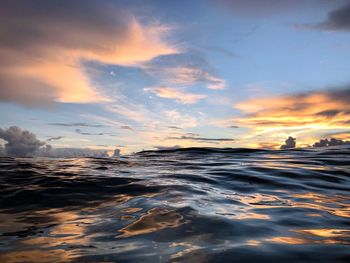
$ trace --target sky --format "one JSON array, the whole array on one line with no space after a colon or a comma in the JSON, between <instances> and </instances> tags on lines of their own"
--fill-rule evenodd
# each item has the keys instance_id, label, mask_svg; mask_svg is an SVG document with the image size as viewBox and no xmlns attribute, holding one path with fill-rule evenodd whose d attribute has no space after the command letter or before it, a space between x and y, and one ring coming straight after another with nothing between
<instances>
[{"instance_id":1,"label":"sky","mask_svg":"<svg viewBox=\"0 0 350 263\"><path fill-rule=\"evenodd\" d=\"M57 148L69 147L111 150L118 148L123 153L177 146L278 148L290 136L297 137L297 146L306 146L322 138L333 137L345 140L350 138L350 0L288 0L282 1L272 0L130 1L54 0L50 1L36 0L29 1L3 0L0 5L0 127L4 129L14 126L31 131L40 140Z\"/></svg>"}]
</instances>

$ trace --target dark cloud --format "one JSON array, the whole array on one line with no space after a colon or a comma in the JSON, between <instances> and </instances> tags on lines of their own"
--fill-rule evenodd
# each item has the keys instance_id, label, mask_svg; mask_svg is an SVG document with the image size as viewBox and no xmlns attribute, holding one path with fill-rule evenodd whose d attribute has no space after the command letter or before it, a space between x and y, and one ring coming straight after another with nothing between
<instances>
[{"instance_id":1,"label":"dark cloud","mask_svg":"<svg viewBox=\"0 0 350 263\"><path fill-rule=\"evenodd\" d=\"M318 115L328 117L333 117L340 113L340 111L338 110L325 110L327 111L322 111L317 113L316 115Z\"/></svg>"},{"instance_id":2,"label":"dark cloud","mask_svg":"<svg viewBox=\"0 0 350 263\"><path fill-rule=\"evenodd\" d=\"M5 156L5 149L3 145L1 143L0 145L0 156Z\"/></svg>"},{"instance_id":3,"label":"dark cloud","mask_svg":"<svg viewBox=\"0 0 350 263\"><path fill-rule=\"evenodd\" d=\"M329 13L328 18L326 21L314 26L317 28L328 30L333 30L338 31L336 30L345 31L350 31L350 1L349 3Z\"/></svg>"},{"instance_id":4,"label":"dark cloud","mask_svg":"<svg viewBox=\"0 0 350 263\"><path fill-rule=\"evenodd\" d=\"M16 126L12 126L11 128L5 129L0 128L0 138L6 141L5 148L5 154L12 156L18 156L25 157L34 156L41 146L43 146L45 143L37 139L36 135L26 130L22 130L22 129Z\"/></svg>"},{"instance_id":5,"label":"dark cloud","mask_svg":"<svg viewBox=\"0 0 350 263\"><path fill-rule=\"evenodd\" d=\"M124 125L119 127L122 129L129 130L133 130L132 127L128 126L129 125Z\"/></svg>"},{"instance_id":6,"label":"dark cloud","mask_svg":"<svg viewBox=\"0 0 350 263\"><path fill-rule=\"evenodd\" d=\"M283 145L281 145L280 149L291 149L296 148L296 138L290 137L286 140L285 139L285 144Z\"/></svg>"},{"instance_id":7,"label":"dark cloud","mask_svg":"<svg viewBox=\"0 0 350 263\"><path fill-rule=\"evenodd\" d=\"M120 155L120 150L119 149L115 149L113 153L112 157L119 157Z\"/></svg>"},{"instance_id":8,"label":"dark cloud","mask_svg":"<svg viewBox=\"0 0 350 263\"><path fill-rule=\"evenodd\" d=\"M91 136L89 135L97 136L101 136L106 134L104 133L96 133L84 132L79 129L75 129L75 132L81 135L88 135Z\"/></svg>"},{"instance_id":9,"label":"dark cloud","mask_svg":"<svg viewBox=\"0 0 350 263\"><path fill-rule=\"evenodd\" d=\"M58 136L56 137L51 137L46 140L48 141L52 141L59 140L65 137L61 136Z\"/></svg>"},{"instance_id":10,"label":"dark cloud","mask_svg":"<svg viewBox=\"0 0 350 263\"><path fill-rule=\"evenodd\" d=\"M181 127L173 126L168 126L168 128L178 130L182 130L182 128Z\"/></svg>"},{"instance_id":11,"label":"dark cloud","mask_svg":"<svg viewBox=\"0 0 350 263\"><path fill-rule=\"evenodd\" d=\"M322 147L335 146L346 145L350 145L350 141L344 141L340 139L332 138L329 139L325 138L327 139L322 139L319 141L314 143L313 146L314 147Z\"/></svg>"},{"instance_id":12,"label":"dark cloud","mask_svg":"<svg viewBox=\"0 0 350 263\"><path fill-rule=\"evenodd\" d=\"M197 133L193 133L189 132L185 134L183 135L185 136L194 137L198 137L201 135Z\"/></svg>"},{"instance_id":13,"label":"dark cloud","mask_svg":"<svg viewBox=\"0 0 350 263\"><path fill-rule=\"evenodd\" d=\"M235 129L239 128L239 126L233 125L231 126L230 126L227 128Z\"/></svg>"},{"instance_id":14,"label":"dark cloud","mask_svg":"<svg viewBox=\"0 0 350 263\"><path fill-rule=\"evenodd\" d=\"M224 142L231 142L235 141L235 139L225 138L210 138L202 137L192 136L188 136L184 135L184 136L175 137L173 136L167 137L166 140L189 140L201 142L215 143ZM196 135L195 133L194 135Z\"/></svg>"},{"instance_id":15,"label":"dark cloud","mask_svg":"<svg viewBox=\"0 0 350 263\"><path fill-rule=\"evenodd\" d=\"M48 123L48 125L55 126L72 127L90 127L97 128L108 127L105 125L96 124L80 123Z\"/></svg>"},{"instance_id":16,"label":"dark cloud","mask_svg":"<svg viewBox=\"0 0 350 263\"><path fill-rule=\"evenodd\" d=\"M344 2L344 0L335 0L331 1L325 0L211 0L211 2L214 6L218 7L225 12L241 16L247 16L257 18L267 17L285 14L285 13L296 12L301 9L312 8L316 8L320 6L324 6L335 5Z\"/></svg>"}]
</instances>

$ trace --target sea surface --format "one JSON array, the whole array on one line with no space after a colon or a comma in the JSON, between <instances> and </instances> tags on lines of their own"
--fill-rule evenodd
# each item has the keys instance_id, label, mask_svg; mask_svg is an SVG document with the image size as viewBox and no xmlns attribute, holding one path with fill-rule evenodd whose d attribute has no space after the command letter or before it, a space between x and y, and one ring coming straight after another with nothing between
<instances>
[{"instance_id":1,"label":"sea surface","mask_svg":"<svg viewBox=\"0 0 350 263\"><path fill-rule=\"evenodd\" d=\"M0 158L0 262L204 262L350 262L350 147L334 148L274 151L243 149L192 148L163 151L149 151L118 158L83 158L59 159Z\"/></svg>"}]
</instances>

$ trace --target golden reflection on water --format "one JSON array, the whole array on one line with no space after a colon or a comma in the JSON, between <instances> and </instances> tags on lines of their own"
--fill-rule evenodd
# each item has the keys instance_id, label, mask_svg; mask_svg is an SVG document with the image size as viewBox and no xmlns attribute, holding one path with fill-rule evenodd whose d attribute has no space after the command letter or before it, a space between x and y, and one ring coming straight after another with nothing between
<instances>
[{"instance_id":1,"label":"golden reflection on water","mask_svg":"<svg viewBox=\"0 0 350 263\"><path fill-rule=\"evenodd\" d=\"M294 232L300 234L299 236L284 236L276 237L265 239L265 241L270 242L276 243L296 245L305 244L333 244L350 245L350 230L346 229L320 228L322 229L290 229L289 232Z\"/></svg>"},{"instance_id":2,"label":"golden reflection on water","mask_svg":"<svg viewBox=\"0 0 350 263\"><path fill-rule=\"evenodd\" d=\"M315 193L307 192L309 193L297 194L292 195L292 197L302 199L306 199L306 202L299 201L290 203L294 207L310 208L315 209L326 212L333 215L348 218L350 218L350 205L349 201L350 199L350 195L337 195L333 196L316 194Z\"/></svg>"},{"instance_id":3,"label":"golden reflection on water","mask_svg":"<svg viewBox=\"0 0 350 263\"><path fill-rule=\"evenodd\" d=\"M84 236L86 225L94 223L93 219L84 217L83 220L76 211L67 211L63 212L53 209L41 211L36 214L36 216L42 216L46 214L55 219L50 223L51 227L48 228L47 233L41 233L45 236L28 236L20 240L17 250L0 255L0 262L7 262L11 263L20 262L70 262L74 257L78 256L77 251L72 250L68 251L60 248L60 246L69 245L75 245L80 247L86 245L90 242L90 237Z\"/></svg>"},{"instance_id":4,"label":"golden reflection on water","mask_svg":"<svg viewBox=\"0 0 350 263\"><path fill-rule=\"evenodd\" d=\"M81 210L62 211L61 209L52 209L36 211L30 214L14 214L0 213L0 219L4 224L0 223L0 227L1 233L9 233L16 237L16 231L20 231L24 236L17 240L11 241L8 245L12 245L13 251L2 253L0 255L0 263L4 262L14 263L21 262L70 262L82 255L82 249L94 249L95 247L91 245L96 234L87 234L87 227L97 224L102 218L98 215L98 211L126 203L134 198L150 198L159 195L163 193L152 193L134 196L123 194L115 196L112 200L99 204L89 206ZM144 215L136 221L121 230L123 234L117 237L124 237L148 233L166 228L173 228L185 223L181 215L171 210L155 208L150 210ZM109 215L118 217L125 220L131 220L135 218L135 214L143 209L131 206L123 209L117 210ZM130 245L120 249L125 250L132 249L132 244ZM32 227L38 231L29 231ZM69 247L68 251L65 246Z\"/></svg>"},{"instance_id":5,"label":"golden reflection on water","mask_svg":"<svg viewBox=\"0 0 350 263\"><path fill-rule=\"evenodd\" d=\"M308 242L308 240L302 237L292 237L284 236L286 237L280 236L282 237L276 237L265 239L265 241L274 243L287 244L294 245L307 244Z\"/></svg>"},{"instance_id":6,"label":"golden reflection on water","mask_svg":"<svg viewBox=\"0 0 350 263\"><path fill-rule=\"evenodd\" d=\"M11 252L3 253L0 257L0 262L9 263L14 263L35 262L39 263L62 262L69 262L72 260L70 254L72 253L66 251L62 249L49 250L29 249L31 250L26 250Z\"/></svg>"},{"instance_id":7,"label":"golden reflection on water","mask_svg":"<svg viewBox=\"0 0 350 263\"><path fill-rule=\"evenodd\" d=\"M243 207L243 212L232 209L222 207L218 214L232 214L232 218L237 219L270 219L270 216L256 212L262 209L266 209L286 207L314 209L319 211L312 212L305 215L312 217L322 217L322 212L326 212L333 215L341 217L350 218L350 195L336 195L332 196L328 195L324 195L308 192L309 193L296 194L283 198L272 195L264 194L254 194L244 195L242 194L226 195L226 198L238 201L246 206ZM250 210L254 210L254 212L250 212ZM293 200L295 199L301 199L299 200Z\"/></svg>"},{"instance_id":8,"label":"golden reflection on water","mask_svg":"<svg viewBox=\"0 0 350 263\"><path fill-rule=\"evenodd\" d=\"M75 212L72 211L68 212L61 212L55 215L57 221L57 225L51 227L46 236L39 236L23 240L22 243L28 245L39 245L42 247L48 247L59 246L63 244L76 245L83 246L89 244L91 237L85 236L85 230L88 224L92 224L97 220L87 217L82 218Z\"/></svg>"},{"instance_id":9,"label":"golden reflection on water","mask_svg":"<svg viewBox=\"0 0 350 263\"><path fill-rule=\"evenodd\" d=\"M295 230L295 232L307 234L312 235L318 237L337 238L346 238L350 240L350 230L344 229L330 229L324 228L326 229L309 229L299 230Z\"/></svg>"},{"instance_id":10,"label":"golden reflection on water","mask_svg":"<svg viewBox=\"0 0 350 263\"><path fill-rule=\"evenodd\" d=\"M151 233L167 228L174 228L178 227L183 224L187 223L182 215L176 211L163 208L158 208L153 208L149 210L137 220L133 222L117 232L123 233L116 238L122 238Z\"/></svg>"}]
</instances>

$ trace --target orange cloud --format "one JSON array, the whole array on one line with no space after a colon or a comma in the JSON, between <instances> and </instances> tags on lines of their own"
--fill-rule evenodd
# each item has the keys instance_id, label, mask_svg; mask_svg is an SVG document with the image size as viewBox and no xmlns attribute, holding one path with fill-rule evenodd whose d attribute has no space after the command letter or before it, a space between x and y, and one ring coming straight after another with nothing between
<instances>
[{"instance_id":1,"label":"orange cloud","mask_svg":"<svg viewBox=\"0 0 350 263\"><path fill-rule=\"evenodd\" d=\"M90 102L109 101L106 97L98 92L85 71L84 66L84 61L94 61L102 63L125 65L136 65L152 59L158 56L176 53L177 49L167 43L164 39L170 28L159 24L143 24L133 16L113 6L102 5L97 1L91 1L78 3L69 1L62 3L45 1L39 2L23 2L9 1L4 4L0 15L5 22L2 26L7 29L0 32L0 80L3 84L0 93L0 101L10 101L33 106L46 104L55 101L81 103Z\"/></svg>"},{"instance_id":2,"label":"orange cloud","mask_svg":"<svg viewBox=\"0 0 350 263\"><path fill-rule=\"evenodd\" d=\"M301 94L278 97L255 99L242 102L234 106L246 114L234 121L240 126L251 128L252 132L248 136L263 136L263 138L277 136L281 141L283 136L308 134L311 143L318 137L322 137L321 133L328 130L336 131L350 128L350 88L338 90L310 92ZM321 136L314 136L318 134Z\"/></svg>"},{"instance_id":3,"label":"orange cloud","mask_svg":"<svg viewBox=\"0 0 350 263\"><path fill-rule=\"evenodd\" d=\"M350 114L350 105L347 100L350 95L350 90L340 90L342 91L328 92L316 92L292 96L279 97L258 99L242 102L236 105L237 108L249 114L240 120L240 122L250 127L277 128L291 128L289 127L298 128L307 126L312 127L320 127L325 126L340 127L349 126Z\"/></svg>"}]
</instances>

